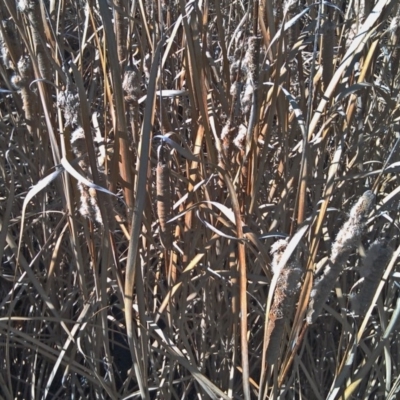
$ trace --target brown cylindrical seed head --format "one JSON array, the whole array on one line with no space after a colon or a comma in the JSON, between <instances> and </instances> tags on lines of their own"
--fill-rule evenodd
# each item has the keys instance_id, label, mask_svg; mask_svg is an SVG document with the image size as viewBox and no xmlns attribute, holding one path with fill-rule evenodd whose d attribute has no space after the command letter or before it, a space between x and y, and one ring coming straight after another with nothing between
<instances>
[{"instance_id":1,"label":"brown cylindrical seed head","mask_svg":"<svg viewBox=\"0 0 400 400\"><path fill-rule=\"evenodd\" d=\"M171 212L171 201L170 197L171 193L170 188L170 175L169 166L165 164L158 163L156 171L156 181L157 203L157 211L160 227L160 238L163 245L166 249L170 249L172 246L172 232L171 225L167 224L168 219L170 218Z\"/></svg>"},{"instance_id":2,"label":"brown cylindrical seed head","mask_svg":"<svg viewBox=\"0 0 400 400\"><path fill-rule=\"evenodd\" d=\"M333 61L335 42L335 23L327 19L322 26L323 39L322 48L322 63L323 67L322 74L324 86L326 89L329 84L332 78L333 74Z\"/></svg>"}]
</instances>

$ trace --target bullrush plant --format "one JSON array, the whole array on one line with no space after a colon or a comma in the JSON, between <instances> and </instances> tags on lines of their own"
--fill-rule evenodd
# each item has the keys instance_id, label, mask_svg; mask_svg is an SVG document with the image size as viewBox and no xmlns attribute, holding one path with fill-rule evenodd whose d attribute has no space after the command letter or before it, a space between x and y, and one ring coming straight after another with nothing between
<instances>
[{"instance_id":1,"label":"bullrush plant","mask_svg":"<svg viewBox=\"0 0 400 400\"><path fill-rule=\"evenodd\" d=\"M6 399L293 399L397 398L399 389L398 318L400 311L398 279L399 233L399 6L397 0L355 1L252 1L114 0L17 1L0 1L0 397Z\"/></svg>"}]
</instances>

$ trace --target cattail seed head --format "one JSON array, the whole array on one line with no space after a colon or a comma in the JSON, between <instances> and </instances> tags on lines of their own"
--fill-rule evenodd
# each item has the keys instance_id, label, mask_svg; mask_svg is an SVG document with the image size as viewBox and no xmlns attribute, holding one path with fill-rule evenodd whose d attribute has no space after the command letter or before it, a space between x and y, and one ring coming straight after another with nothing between
<instances>
[{"instance_id":1,"label":"cattail seed head","mask_svg":"<svg viewBox=\"0 0 400 400\"><path fill-rule=\"evenodd\" d=\"M235 81L231 86L230 91L230 93L233 99L236 99L241 91L242 86L239 82Z\"/></svg>"},{"instance_id":2,"label":"cattail seed head","mask_svg":"<svg viewBox=\"0 0 400 400\"><path fill-rule=\"evenodd\" d=\"M351 209L349 218L340 230L332 247L331 258L332 263L335 264L340 260L344 259L346 261L350 253L355 249L359 242L369 215L372 210L374 204L375 196L371 191L366 191Z\"/></svg>"},{"instance_id":3,"label":"cattail seed head","mask_svg":"<svg viewBox=\"0 0 400 400\"><path fill-rule=\"evenodd\" d=\"M248 80L245 85L245 89L241 98L241 100L242 114L246 114L250 112L251 109L253 96L254 90L253 84Z\"/></svg>"},{"instance_id":4,"label":"cattail seed head","mask_svg":"<svg viewBox=\"0 0 400 400\"><path fill-rule=\"evenodd\" d=\"M2 29L0 31L0 55L6 68L15 70L15 66L13 61L17 62L17 60L21 57L22 51L16 32L17 30L13 21L9 20L0 21L2 25Z\"/></svg>"},{"instance_id":5,"label":"cattail seed head","mask_svg":"<svg viewBox=\"0 0 400 400\"><path fill-rule=\"evenodd\" d=\"M89 187L79 181L78 186L80 194L80 207L79 212L84 217L103 226L104 224L99 205L98 193L93 187ZM79 158L80 158L79 165L86 176L89 180L93 180L89 163L86 145L85 133L82 127L78 127L71 135L71 147L74 154ZM107 212L106 216L110 230L113 231L115 228L114 207L115 209L114 197L112 200L109 195L103 195L104 207ZM97 167L97 169L99 180L99 185L102 187L107 187L107 181L105 171L101 168Z\"/></svg>"},{"instance_id":6,"label":"cattail seed head","mask_svg":"<svg viewBox=\"0 0 400 400\"><path fill-rule=\"evenodd\" d=\"M157 166L156 173L156 180L157 202L157 211L160 227L160 238L163 245L166 249L170 249L172 246L172 228L170 224L167 224L168 219L170 218L171 212L171 201L170 197L171 193L170 182L170 176L169 165L159 162Z\"/></svg>"},{"instance_id":7,"label":"cattail seed head","mask_svg":"<svg viewBox=\"0 0 400 400\"><path fill-rule=\"evenodd\" d=\"M34 8L34 6L33 1L29 0L19 0L17 3L18 10L22 13L24 13L32 11Z\"/></svg>"},{"instance_id":8,"label":"cattail seed head","mask_svg":"<svg viewBox=\"0 0 400 400\"><path fill-rule=\"evenodd\" d=\"M280 272L278 268L279 263L284 252L288 245L288 239L279 239L271 246L270 253L273 256L271 265L272 271L274 275Z\"/></svg>"},{"instance_id":9,"label":"cattail seed head","mask_svg":"<svg viewBox=\"0 0 400 400\"><path fill-rule=\"evenodd\" d=\"M149 53L145 55L143 65L143 71L145 75L147 82L150 77L151 60L152 58L150 54Z\"/></svg>"},{"instance_id":10,"label":"cattail seed head","mask_svg":"<svg viewBox=\"0 0 400 400\"><path fill-rule=\"evenodd\" d=\"M137 102L141 95L141 79L139 70L134 66L130 66L126 68L123 79L122 87L126 94L125 99L131 102Z\"/></svg>"},{"instance_id":11,"label":"cattail seed head","mask_svg":"<svg viewBox=\"0 0 400 400\"><path fill-rule=\"evenodd\" d=\"M82 127L78 127L71 135L71 143L72 149L74 153L77 157L82 157L86 152L86 146L85 135L84 131Z\"/></svg>"},{"instance_id":12,"label":"cattail seed head","mask_svg":"<svg viewBox=\"0 0 400 400\"><path fill-rule=\"evenodd\" d=\"M79 122L80 105L79 96L74 90L67 90L58 92L57 100L57 104L63 111L64 116L65 120L65 126L76 126Z\"/></svg>"},{"instance_id":13,"label":"cattail seed head","mask_svg":"<svg viewBox=\"0 0 400 400\"><path fill-rule=\"evenodd\" d=\"M225 156L225 157L229 158L231 154L233 141L233 138L237 130L237 128L232 124L230 120L229 119L222 129L221 132L222 149Z\"/></svg>"},{"instance_id":14,"label":"cattail seed head","mask_svg":"<svg viewBox=\"0 0 400 400\"><path fill-rule=\"evenodd\" d=\"M308 324L313 324L320 314L325 303L351 252L355 250L360 241L369 215L372 210L374 204L375 196L371 191L366 191L360 198L352 208L350 212L349 218L340 230L332 247L331 254L329 261L329 265L325 268L323 275L319 280L315 282L311 292L310 303L307 315L307 320Z\"/></svg>"},{"instance_id":15,"label":"cattail seed head","mask_svg":"<svg viewBox=\"0 0 400 400\"><path fill-rule=\"evenodd\" d=\"M235 82L236 81L240 81L244 79L246 70L243 60L238 59L231 64L230 69L230 77L231 83Z\"/></svg>"},{"instance_id":16,"label":"cattail seed head","mask_svg":"<svg viewBox=\"0 0 400 400\"><path fill-rule=\"evenodd\" d=\"M271 246L271 254L273 257L272 264L272 268L274 275L278 274L277 284L275 290L273 303L270 310L267 337L268 346L267 347L267 360L268 364L275 364L280 353L280 349L282 342L284 327L289 321L294 311L294 306L300 287L300 282L303 271L296 254L292 255L286 265L280 270L278 267L283 254L287 247L289 239L280 239Z\"/></svg>"},{"instance_id":17,"label":"cattail seed head","mask_svg":"<svg viewBox=\"0 0 400 400\"><path fill-rule=\"evenodd\" d=\"M363 194L357 202L352 208L350 212L350 216L356 219L361 219L365 223L367 219L370 212L371 212L374 205L375 200L375 196L371 190L369 190L363 193Z\"/></svg>"},{"instance_id":18,"label":"cattail seed head","mask_svg":"<svg viewBox=\"0 0 400 400\"><path fill-rule=\"evenodd\" d=\"M259 38L255 36L252 36L248 38L248 45L247 50L245 56L244 63L247 69L248 77L253 81L251 82L255 82L256 72L256 70L258 67L257 53L259 49L260 45L260 38Z\"/></svg>"},{"instance_id":19,"label":"cattail seed head","mask_svg":"<svg viewBox=\"0 0 400 400\"><path fill-rule=\"evenodd\" d=\"M79 181L77 185L80 193L80 206L79 211L80 213L84 218L95 219L95 215L92 214L92 209L90 203L90 195L89 195L87 186L82 184Z\"/></svg>"},{"instance_id":20,"label":"cattail seed head","mask_svg":"<svg viewBox=\"0 0 400 400\"><path fill-rule=\"evenodd\" d=\"M393 249L390 247L385 239L378 239L371 244L363 261L363 265L360 269L360 274L364 279L364 281L360 291L353 301L353 309L355 313L364 316L368 309L374 296L385 269L393 256Z\"/></svg>"},{"instance_id":21,"label":"cattail seed head","mask_svg":"<svg viewBox=\"0 0 400 400\"><path fill-rule=\"evenodd\" d=\"M241 124L238 129L238 133L233 142L234 144L239 150L244 151L245 147L245 142L247 133L247 129L244 124Z\"/></svg>"},{"instance_id":22,"label":"cattail seed head","mask_svg":"<svg viewBox=\"0 0 400 400\"><path fill-rule=\"evenodd\" d=\"M322 27L323 42L322 49L322 63L323 65L322 76L325 89L329 84L332 78L333 74L333 60L335 44L335 22L328 20L326 20Z\"/></svg>"},{"instance_id":23,"label":"cattail seed head","mask_svg":"<svg viewBox=\"0 0 400 400\"><path fill-rule=\"evenodd\" d=\"M37 120L37 97L34 90L32 90L29 86L33 79L33 69L31 59L29 56L21 56L18 62L17 66L19 73L18 77L20 78L18 84L21 90L21 96L23 103L23 107L28 130L31 134L32 132Z\"/></svg>"},{"instance_id":24,"label":"cattail seed head","mask_svg":"<svg viewBox=\"0 0 400 400\"><path fill-rule=\"evenodd\" d=\"M28 86L30 84L30 80L33 76L33 69L31 59L29 56L21 56L19 60L17 65L21 77L24 81L24 86Z\"/></svg>"}]
</instances>

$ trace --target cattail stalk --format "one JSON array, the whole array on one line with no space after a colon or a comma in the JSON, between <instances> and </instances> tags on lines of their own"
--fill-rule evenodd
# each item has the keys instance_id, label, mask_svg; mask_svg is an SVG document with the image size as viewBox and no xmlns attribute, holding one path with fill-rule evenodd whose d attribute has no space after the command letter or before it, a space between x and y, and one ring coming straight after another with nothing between
<instances>
[{"instance_id":1,"label":"cattail stalk","mask_svg":"<svg viewBox=\"0 0 400 400\"><path fill-rule=\"evenodd\" d=\"M310 324L314 323L320 314L325 303L350 254L357 248L365 228L366 223L373 206L375 197L372 191L366 191L351 209L349 218L340 230L332 247L331 255L329 260L329 264L325 269L322 277L315 283L311 293L311 298L309 308L307 315L307 322Z\"/></svg>"}]
</instances>

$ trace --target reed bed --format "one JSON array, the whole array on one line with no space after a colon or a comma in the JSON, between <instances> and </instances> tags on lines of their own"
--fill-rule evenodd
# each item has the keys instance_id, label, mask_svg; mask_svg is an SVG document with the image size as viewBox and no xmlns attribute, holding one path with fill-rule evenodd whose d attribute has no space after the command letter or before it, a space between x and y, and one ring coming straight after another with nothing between
<instances>
[{"instance_id":1,"label":"reed bed","mask_svg":"<svg viewBox=\"0 0 400 400\"><path fill-rule=\"evenodd\" d=\"M317 1L231 1L69 0L63 1L3 0L0 6L0 397L6 399L351 399L396 399L400 388L399 329L399 143L399 8L397 0Z\"/></svg>"}]
</instances>

